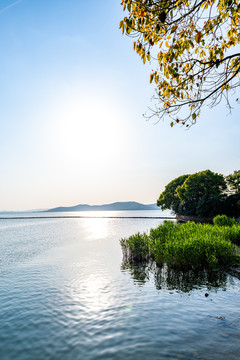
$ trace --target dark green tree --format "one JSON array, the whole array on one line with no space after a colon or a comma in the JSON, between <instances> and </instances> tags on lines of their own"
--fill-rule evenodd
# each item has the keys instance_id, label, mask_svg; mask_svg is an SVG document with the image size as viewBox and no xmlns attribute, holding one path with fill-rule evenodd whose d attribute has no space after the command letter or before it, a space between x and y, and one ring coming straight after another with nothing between
<instances>
[{"instance_id":1,"label":"dark green tree","mask_svg":"<svg viewBox=\"0 0 240 360\"><path fill-rule=\"evenodd\" d=\"M166 186L164 191L160 195L156 205L161 206L162 210L169 209L180 215L196 216L203 217L212 217L218 214L222 214L226 212L225 206L227 185L224 176L220 174L214 173L210 170L206 170L190 175L183 175L175 179Z\"/></svg>"},{"instance_id":2,"label":"dark green tree","mask_svg":"<svg viewBox=\"0 0 240 360\"><path fill-rule=\"evenodd\" d=\"M232 194L227 197L225 202L224 209L223 213L231 217L240 217L240 193L236 194Z\"/></svg>"},{"instance_id":3,"label":"dark green tree","mask_svg":"<svg viewBox=\"0 0 240 360\"><path fill-rule=\"evenodd\" d=\"M181 202L176 191L177 188L184 183L184 182L188 177L190 175L183 175L173 180L166 186L164 191L160 194L159 198L157 201L157 205L161 207L162 210L170 209L176 213L180 214L182 211L181 206Z\"/></svg>"},{"instance_id":4,"label":"dark green tree","mask_svg":"<svg viewBox=\"0 0 240 360\"><path fill-rule=\"evenodd\" d=\"M234 173L227 176L226 177L227 184L231 193L234 194L240 194L240 170L237 170L233 172Z\"/></svg>"},{"instance_id":5,"label":"dark green tree","mask_svg":"<svg viewBox=\"0 0 240 360\"><path fill-rule=\"evenodd\" d=\"M224 208L224 202L226 198L225 192L227 188L226 182L223 175L215 173L209 170L205 170L207 171L202 171L189 176L182 185L177 188L176 191L180 201L183 211L185 215L191 215L205 217L209 217L221 214Z\"/></svg>"},{"instance_id":6,"label":"dark green tree","mask_svg":"<svg viewBox=\"0 0 240 360\"><path fill-rule=\"evenodd\" d=\"M240 215L240 170L236 170L231 174L227 176L226 177L229 193L230 195L227 197L225 205L225 210L226 214L230 216L239 217Z\"/></svg>"}]
</instances>

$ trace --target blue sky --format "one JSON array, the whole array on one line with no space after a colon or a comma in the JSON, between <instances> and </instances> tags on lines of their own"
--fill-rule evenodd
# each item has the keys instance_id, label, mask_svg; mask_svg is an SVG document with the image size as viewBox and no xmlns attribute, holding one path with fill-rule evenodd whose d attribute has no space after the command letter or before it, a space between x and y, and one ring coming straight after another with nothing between
<instances>
[{"instance_id":1,"label":"blue sky","mask_svg":"<svg viewBox=\"0 0 240 360\"><path fill-rule=\"evenodd\" d=\"M102 1L94 0L85 1L77 0L35 0L9 1L0 1L0 127L0 163L1 167L0 210L21 210L39 208L48 208L63 205L68 206L82 203L97 204L131 200L147 203L153 203L170 180L182 174L208 169L225 174L239 169L240 148L239 135L239 104L229 116L225 104L213 109L204 109L197 124L187 131L179 127L170 128L168 120L156 124L145 121L142 115L151 103L153 88L149 83L149 65L143 65L137 55L133 52L131 39L123 36L118 28L123 13L119 1L107 0Z\"/></svg>"}]
</instances>

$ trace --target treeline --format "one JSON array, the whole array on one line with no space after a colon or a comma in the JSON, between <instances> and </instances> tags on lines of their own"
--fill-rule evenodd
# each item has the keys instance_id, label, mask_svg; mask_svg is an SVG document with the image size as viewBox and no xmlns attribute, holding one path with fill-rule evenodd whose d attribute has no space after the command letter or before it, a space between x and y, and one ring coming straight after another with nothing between
<instances>
[{"instance_id":1,"label":"treeline","mask_svg":"<svg viewBox=\"0 0 240 360\"><path fill-rule=\"evenodd\" d=\"M160 195L156 205L161 206L162 210L170 209L176 214L188 216L209 217L213 217L219 214L224 214L233 217L240 217L240 170L234 171L234 173L224 177L222 174L215 173L209 170L208 170L189 175L183 175L175 179L168 184Z\"/></svg>"}]
</instances>

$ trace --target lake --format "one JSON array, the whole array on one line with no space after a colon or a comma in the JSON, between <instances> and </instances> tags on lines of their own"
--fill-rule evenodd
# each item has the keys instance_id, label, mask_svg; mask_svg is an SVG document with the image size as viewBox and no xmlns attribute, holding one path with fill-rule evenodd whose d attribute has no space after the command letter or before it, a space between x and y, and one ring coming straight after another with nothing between
<instances>
[{"instance_id":1,"label":"lake","mask_svg":"<svg viewBox=\"0 0 240 360\"><path fill-rule=\"evenodd\" d=\"M138 232L147 231L163 222L159 219L69 218L58 218L11 219L0 219L0 360L11 360L82 359L86 360L101 359L145 360L170 359L239 359L240 345L240 281L226 274L199 274L168 272L165 268L159 269L153 264L134 266L123 262L119 239ZM87 213L91 216L161 216L161 211L134 211L136 212ZM63 215L45 213L45 216ZM83 215L74 213L64 215Z\"/></svg>"}]
</instances>

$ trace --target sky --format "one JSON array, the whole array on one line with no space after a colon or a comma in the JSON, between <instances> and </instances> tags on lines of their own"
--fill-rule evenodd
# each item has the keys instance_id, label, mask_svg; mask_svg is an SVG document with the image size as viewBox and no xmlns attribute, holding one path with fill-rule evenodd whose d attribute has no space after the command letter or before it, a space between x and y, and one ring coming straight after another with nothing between
<instances>
[{"instance_id":1,"label":"sky","mask_svg":"<svg viewBox=\"0 0 240 360\"><path fill-rule=\"evenodd\" d=\"M197 122L190 130L180 127L171 128L168 119L157 124L152 121L146 121L142 115L151 106L154 87L148 83L151 65L143 65L132 47L132 39L122 35L118 25L124 14L119 0L50 0L0 0L0 168L0 210L16 211L31 209L41 209L82 204L101 204L119 201L137 201L147 204L154 203L169 182L180 175L208 169L226 175L240 168L240 140L240 105L236 105L230 115L225 103L213 109L205 108Z\"/></svg>"}]
</instances>

